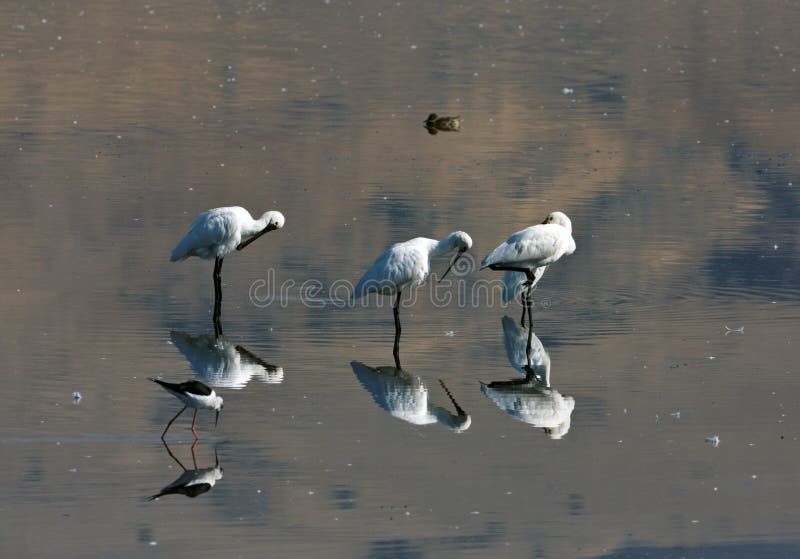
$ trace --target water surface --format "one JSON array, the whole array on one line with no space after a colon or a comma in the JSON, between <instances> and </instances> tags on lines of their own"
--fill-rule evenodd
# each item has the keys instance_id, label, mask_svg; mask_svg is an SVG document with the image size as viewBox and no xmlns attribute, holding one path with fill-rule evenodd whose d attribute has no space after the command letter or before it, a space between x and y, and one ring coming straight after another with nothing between
<instances>
[{"instance_id":1,"label":"water surface","mask_svg":"<svg viewBox=\"0 0 800 559\"><path fill-rule=\"evenodd\" d=\"M798 120L799 8L794 2L461 2L332 2L0 3L0 188L0 243L3 377L0 555L12 557L270 556L405 557L788 557L798 555L798 374L793 351L800 315ZM380 251L394 242L421 235L439 238L459 228L471 234L477 260L512 232L539 221L555 209L571 216L578 251L550 268L535 293L535 333L551 363L551 387L517 391L531 405L573 402L566 432L513 414L483 393L482 384L522 378L504 348L503 316L518 317L520 308L457 301L440 308L423 291L403 314L402 383L427 406L459 416L440 379L471 423L418 423L390 414L352 366L392 367L392 317L387 301L344 310L325 301L336 280L355 282ZM211 264L194 259L171 265L168 253L202 209L230 204L283 211L288 223L224 263L223 340L213 341ZM215 432L211 412L201 412L194 466L187 416L177 420L165 449L158 436L180 405L145 377L216 382L227 404ZM175 495L147 501L187 469L214 468L216 451L223 473L211 488L193 498ZM462 116L461 131L429 135L421 123L429 112ZM451 292L468 294L492 272L461 271ZM251 286L285 286L268 307L250 299Z\"/></svg>"}]
</instances>

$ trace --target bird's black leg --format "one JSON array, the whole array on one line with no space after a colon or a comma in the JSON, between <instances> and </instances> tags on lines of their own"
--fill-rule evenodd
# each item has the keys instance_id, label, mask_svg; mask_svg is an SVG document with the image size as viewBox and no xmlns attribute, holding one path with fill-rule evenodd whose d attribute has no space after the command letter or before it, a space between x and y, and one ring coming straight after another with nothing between
<instances>
[{"instance_id":1,"label":"bird's black leg","mask_svg":"<svg viewBox=\"0 0 800 559\"><path fill-rule=\"evenodd\" d=\"M526 351L527 363L529 369L532 365L531 359L532 345L533 326L532 317L532 309L531 286L528 287L528 292L526 296L526 304L528 317L528 321L529 325Z\"/></svg>"},{"instance_id":2,"label":"bird's black leg","mask_svg":"<svg viewBox=\"0 0 800 559\"><path fill-rule=\"evenodd\" d=\"M401 326L399 316L399 311L401 292L398 291L394 307L395 335L393 352L396 368L401 370L401 366L399 356L399 343L401 332Z\"/></svg>"},{"instance_id":3,"label":"bird's black leg","mask_svg":"<svg viewBox=\"0 0 800 559\"><path fill-rule=\"evenodd\" d=\"M525 328L524 319L526 308L528 309L529 327L532 327L532 322L530 308L530 299L531 291L535 278L533 271L529 268L509 266L505 266L497 264L489 265L489 268L496 271L512 271L524 273L527 279L527 292L523 297L522 301L523 305L523 314L520 322L522 327Z\"/></svg>"},{"instance_id":4,"label":"bird's black leg","mask_svg":"<svg viewBox=\"0 0 800 559\"><path fill-rule=\"evenodd\" d=\"M187 406L184 406L168 423L166 427L161 436L162 441L163 441L166 434L172 423L186 410Z\"/></svg>"},{"instance_id":5,"label":"bird's black leg","mask_svg":"<svg viewBox=\"0 0 800 559\"><path fill-rule=\"evenodd\" d=\"M529 269L524 269L527 279L527 284L524 299L523 318L525 311L527 309L529 329L532 329L533 324L532 321L532 291L535 278L533 270Z\"/></svg>"},{"instance_id":6,"label":"bird's black leg","mask_svg":"<svg viewBox=\"0 0 800 559\"><path fill-rule=\"evenodd\" d=\"M195 410L191 427L191 430L195 438L196 442L198 438L199 440L199 437L196 432L195 427L195 423L198 411L198 408L195 408Z\"/></svg>"},{"instance_id":7,"label":"bird's black leg","mask_svg":"<svg viewBox=\"0 0 800 559\"><path fill-rule=\"evenodd\" d=\"M222 295L221 278L221 273L223 258L215 258L214 281L215 299L213 319L215 323L215 328L220 319Z\"/></svg>"},{"instance_id":8,"label":"bird's black leg","mask_svg":"<svg viewBox=\"0 0 800 559\"><path fill-rule=\"evenodd\" d=\"M520 321L521 328L525 328L525 319L527 308L527 301L526 290L522 294L521 299L522 313Z\"/></svg>"}]
</instances>

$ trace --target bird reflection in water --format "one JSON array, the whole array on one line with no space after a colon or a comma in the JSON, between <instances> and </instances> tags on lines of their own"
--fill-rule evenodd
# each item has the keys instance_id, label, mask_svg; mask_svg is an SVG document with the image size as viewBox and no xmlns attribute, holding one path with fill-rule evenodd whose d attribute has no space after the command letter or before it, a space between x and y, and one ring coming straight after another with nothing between
<instances>
[{"instance_id":1,"label":"bird reflection in water","mask_svg":"<svg viewBox=\"0 0 800 559\"><path fill-rule=\"evenodd\" d=\"M524 376L510 380L481 383L481 391L500 408L514 418L544 430L551 439L560 439L568 433L571 423L571 415L575 405L574 397L563 395L550 386L550 378L551 364L549 355L536 335L523 329L511 318L507 316L502 319L506 352L511 365Z\"/></svg>"},{"instance_id":2,"label":"bird reflection in water","mask_svg":"<svg viewBox=\"0 0 800 559\"><path fill-rule=\"evenodd\" d=\"M148 502L167 495L180 494L192 498L196 497L209 491L223 476L223 469L220 465L216 447L214 451L215 457L215 466L206 468L198 468L195 453L197 441L191 446L191 451L194 469L187 469L173 453L165 441L162 441L170 457L179 465L183 472L177 479L165 487L158 493L149 497Z\"/></svg>"},{"instance_id":3,"label":"bird reflection in water","mask_svg":"<svg viewBox=\"0 0 800 559\"><path fill-rule=\"evenodd\" d=\"M215 325L218 333L213 336L209 334L193 335L177 331L171 331L171 340L189 362L191 368L200 380L212 387L238 389L244 388L252 378L257 378L268 384L280 384L284 378L284 370L280 367L266 362L242 346L231 343L221 334L221 328Z\"/></svg>"},{"instance_id":4,"label":"bird reflection in water","mask_svg":"<svg viewBox=\"0 0 800 559\"><path fill-rule=\"evenodd\" d=\"M455 413L429 402L429 391L420 377L400 368L388 366L374 368L353 360L351 365L356 376L364 388L369 392L376 403L393 417L415 425L424 425L439 423L456 433L464 432L471 426L471 417L459 405L443 381L439 382L455 408Z\"/></svg>"}]
</instances>

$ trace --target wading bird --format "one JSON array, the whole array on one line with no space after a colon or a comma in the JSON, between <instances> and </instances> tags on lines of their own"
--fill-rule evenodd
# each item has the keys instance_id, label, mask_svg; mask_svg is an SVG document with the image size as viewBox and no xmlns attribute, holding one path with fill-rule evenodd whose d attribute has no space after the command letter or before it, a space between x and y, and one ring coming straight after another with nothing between
<instances>
[{"instance_id":1,"label":"wading bird","mask_svg":"<svg viewBox=\"0 0 800 559\"><path fill-rule=\"evenodd\" d=\"M421 237L395 244L379 256L359 281L354 290L354 301L370 293L378 293L382 295L396 296L394 307L395 339L393 352L397 368L400 369L399 356L399 342L401 331L399 316L400 297L404 289L413 287L423 282L429 274L431 257L456 252L444 274L438 281L442 281L456 262L472 245L472 240L466 232L456 231L439 241L433 239Z\"/></svg>"},{"instance_id":2,"label":"wading bird","mask_svg":"<svg viewBox=\"0 0 800 559\"><path fill-rule=\"evenodd\" d=\"M170 383L154 378L148 379L158 384L185 404L184 407L170 420L161 436L163 440L172 423L185 411L187 407L191 407L195 410L192 422L191 430L196 440L199 438L195 430L195 425L198 409L210 409L216 411L215 428L217 426L220 410L223 409L223 398L216 395L215 391L201 382L194 380L188 381L181 383Z\"/></svg>"},{"instance_id":3,"label":"wading bird","mask_svg":"<svg viewBox=\"0 0 800 559\"><path fill-rule=\"evenodd\" d=\"M460 130L460 116L444 116L440 117L435 113L431 113L423 123L430 134L434 135L439 131L447 132Z\"/></svg>"},{"instance_id":4,"label":"wading bird","mask_svg":"<svg viewBox=\"0 0 800 559\"><path fill-rule=\"evenodd\" d=\"M538 268L547 266L559 260L562 256L572 254L576 247L572 234L572 228L570 219L562 212L551 212L542 224L532 226L515 233L485 257L481 263L481 269L488 268L498 270L524 273L527 279L525 285L526 291L525 300L528 311L529 327L532 327L532 314L530 302L530 292L537 281L536 274Z\"/></svg>"},{"instance_id":5,"label":"wading bird","mask_svg":"<svg viewBox=\"0 0 800 559\"><path fill-rule=\"evenodd\" d=\"M171 253L171 262L180 261L192 256L196 256L208 260L215 259L215 265L213 274L215 293L214 322L219 323L222 296L221 289L221 270L224 257L236 250L240 251L257 239L270 231L282 228L285 222L284 216L278 211L265 212L259 219L253 219L248 211L238 206L211 209L198 215L192 223L189 231Z\"/></svg>"}]
</instances>

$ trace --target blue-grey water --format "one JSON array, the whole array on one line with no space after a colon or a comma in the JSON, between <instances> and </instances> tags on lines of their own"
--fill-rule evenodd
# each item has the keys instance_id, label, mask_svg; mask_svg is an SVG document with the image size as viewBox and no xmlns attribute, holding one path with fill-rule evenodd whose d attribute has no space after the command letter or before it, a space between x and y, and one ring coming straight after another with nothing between
<instances>
[{"instance_id":1,"label":"blue-grey water","mask_svg":"<svg viewBox=\"0 0 800 559\"><path fill-rule=\"evenodd\" d=\"M800 556L800 386L796 344L800 325L799 6L796 2L360 2L0 2L0 342L4 403L0 411L0 557L371 557L779 558ZM480 286L501 274L462 267L451 277L449 305L420 289L413 304L403 309L402 372L392 371L393 322L388 300L341 309L330 290L355 282L384 248L397 241L464 230L472 236L474 262L518 229L540 222L554 209L570 215L578 251L550 267L535 291L534 331L551 364L550 387L488 384L522 378L504 349L504 315L517 319L521 308L490 301ZM224 260L223 337L214 340L212 263L196 259L170 264L168 255L198 212L224 204L284 212L287 225ZM165 448L158 436L181 405L148 377L213 383L226 402L217 430L211 412L200 412L194 461L189 411L172 425ZM187 470L212 470L221 467L212 485L192 498L178 494L147 501ZM421 123L429 112L461 116L461 130L429 135ZM459 416L440 379L469 420ZM449 261L440 257L432 266L440 274Z\"/></svg>"}]
</instances>

